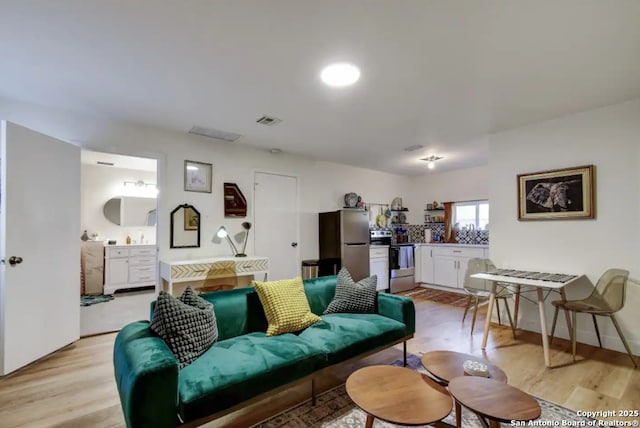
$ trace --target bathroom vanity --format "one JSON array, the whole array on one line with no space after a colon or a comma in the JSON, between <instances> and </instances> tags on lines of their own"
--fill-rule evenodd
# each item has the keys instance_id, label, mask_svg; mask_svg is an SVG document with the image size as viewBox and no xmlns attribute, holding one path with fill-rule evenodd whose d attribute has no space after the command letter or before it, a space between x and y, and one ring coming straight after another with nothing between
<instances>
[{"instance_id":1,"label":"bathroom vanity","mask_svg":"<svg viewBox=\"0 0 640 428\"><path fill-rule=\"evenodd\" d=\"M156 286L156 280L157 276L156 271L156 245L110 245L105 247L105 271L104 294L112 294L119 289L137 288L151 286Z\"/></svg>"}]
</instances>

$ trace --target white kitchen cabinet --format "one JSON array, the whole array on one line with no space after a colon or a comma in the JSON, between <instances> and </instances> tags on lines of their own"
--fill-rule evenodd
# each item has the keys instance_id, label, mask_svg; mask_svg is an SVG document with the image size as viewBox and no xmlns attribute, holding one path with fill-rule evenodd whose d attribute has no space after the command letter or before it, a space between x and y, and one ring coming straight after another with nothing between
<instances>
[{"instance_id":1,"label":"white kitchen cabinet","mask_svg":"<svg viewBox=\"0 0 640 428\"><path fill-rule=\"evenodd\" d=\"M415 258L420 262L416 264L419 266L420 273L417 276L418 282L431 284L434 283L433 249L429 246L420 246L420 257Z\"/></svg>"},{"instance_id":2,"label":"white kitchen cabinet","mask_svg":"<svg viewBox=\"0 0 640 428\"><path fill-rule=\"evenodd\" d=\"M458 286L458 271L457 267L458 259L452 256L435 256L433 259L434 284L457 288Z\"/></svg>"},{"instance_id":3,"label":"white kitchen cabinet","mask_svg":"<svg viewBox=\"0 0 640 428\"><path fill-rule=\"evenodd\" d=\"M423 283L449 287L454 288L463 288L468 261L473 258L487 258L488 254L488 248L475 246L465 246L457 244L431 244L431 245L421 245L420 270L419 281Z\"/></svg>"},{"instance_id":4,"label":"white kitchen cabinet","mask_svg":"<svg viewBox=\"0 0 640 428\"><path fill-rule=\"evenodd\" d=\"M377 275L377 290L385 290L389 288L389 246L371 246L369 251L370 259L370 275Z\"/></svg>"},{"instance_id":5,"label":"white kitchen cabinet","mask_svg":"<svg viewBox=\"0 0 640 428\"><path fill-rule=\"evenodd\" d=\"M128 245L124 246L107 246L105 249L105 277L104 294L112 294L119 289L144 287L156 285L157 270L156 265L156 249L155 245Z\"/></svg>"}]
</instances>

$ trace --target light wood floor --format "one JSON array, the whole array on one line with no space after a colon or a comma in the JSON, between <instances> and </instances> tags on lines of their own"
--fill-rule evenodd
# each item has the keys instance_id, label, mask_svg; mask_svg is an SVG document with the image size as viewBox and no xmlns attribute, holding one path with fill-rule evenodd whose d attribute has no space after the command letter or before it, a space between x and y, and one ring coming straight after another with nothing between
<instances>
[{"instance_id":1,"label":"light wood floor","mask_svg":"<svg viewBox=\"0 0 640 428\"><path fill-rule=\"evenodd\" d=\"M483 356L499 366L508 374L510 384L537 396L575 410L601 410L640 409L640 370L634 370L628 355L584 345L578 345L579 361L571 365L570 342L555 339L551 353L553 369L545 369L539 335L519 330L517 340L513 339L509 328L493 326L486 352L481 351L482 330L484 315L480 316L473 336L469 335L470 322L461 325L462 309L415 298L417 333L408 344L408 351L414 353L440 349L453 350ZM115 333L81 339L69 347L0 380L0 427L122 427L124 424L113 374L112 350ZM247 426L286 409L309 396L309 385L299 385L286 392L271 396L248 408L209 424L206 426ZM341 382L356 368L364 365L389 363L402 357L402 346L396 346L348 366L343 366L327 377L321 386L325 388Z\"/></svg>"}]
</instances>

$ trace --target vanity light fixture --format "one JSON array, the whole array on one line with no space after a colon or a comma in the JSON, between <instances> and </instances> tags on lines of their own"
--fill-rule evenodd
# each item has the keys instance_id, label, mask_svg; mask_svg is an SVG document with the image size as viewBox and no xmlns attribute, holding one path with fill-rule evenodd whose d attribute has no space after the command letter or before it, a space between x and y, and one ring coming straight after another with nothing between
<instances>
[{"instance_id":1,"label":"vanity light fixture","mask_svg":"<svg viewBox=\"0 0 640 428\"><path fill-rule=\"evenodd\" d=\"M439 156L431 155L431 156L424 158L419 159L428 162L426 166L430 169L434 169L435 165L435 161L443 159L443 157Z\"/></svg>"},{"instance_id":2,"label":"vanity light fixture","mask_svg":"<svg viewBox=\"0 0 640 428\"><path fill-rule=\"evenodd\" d=\"M157 187L155 183L147 183L141 180L137 180L139 181L124 181L124 187L148 188L152 188L156 189Z\"/></svg>"},{"instance_id":3,"label":"vanity light fixture","mask_svg":"<svg viewBox=\"0 0 640 428\"><path fill-rule=\"evenodd\" d=\"M348 63L334 63L325 67L321 72L320 76L322 81L329 86L334 87L344 87L352 85L360 79L360 72L359 68L352 64Z\"/></svg>"}]
</instances>

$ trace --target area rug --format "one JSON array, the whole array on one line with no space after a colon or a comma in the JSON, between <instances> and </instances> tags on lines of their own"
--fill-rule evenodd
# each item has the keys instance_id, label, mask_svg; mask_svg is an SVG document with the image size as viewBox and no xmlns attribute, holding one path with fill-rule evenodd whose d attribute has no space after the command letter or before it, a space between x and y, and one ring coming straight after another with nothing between
<instances>
[{"instance_id":1,"label":"area rug","mask_svg":"<svg viewBox=\"0 0 640 428\"><path fill-rule=\"evenodd\" d=\"M308 401L254 426L260 428L306 428L313 427L336 428L361 428L365 426L366 418L366 413L356 407L347 394L344 385L335 388L317 396L315 407ZM545 423L550 426L555 426L552 421L566 421L577 422L584 421L586 427L590 425L586 422L593 420L575 416L576 412L536 397L542 409L541 417L536 422ZM474 414L468 410L463 408L462 413L462 428L479 428L483 426ZM416 355L407 355L408 367L421 372L426 373L420 362L420 357ZM395 428L400 426L377 420L373 424L374 428ZM455 426L455 410L442 421ZM398 360L391 365L402 366L402 361ZM500 424L504 427L510 427L510 424Z\"/></svg>"},{"instance_id":2,"label":"area rug","mask_svg":"<svg viewBox=\"0 0 640 428\"><path fill-rule=\"evenodd\" d=\"M107 302L114 299L114 295L80 295L80 306L88 306L100 303Z\"/></svg>"},{"instance_id":3,"label":"area rug","mask_svg":"<svg viewBox=\"0 0 640 428\"><path fill-rule=\"evenodd\" d=\"M433 289L420 287L401 294L408 297L424 299L444 304L461 307L466 307L468 300L468 295L464 294Z\"/></svg>"}]
</instances>

